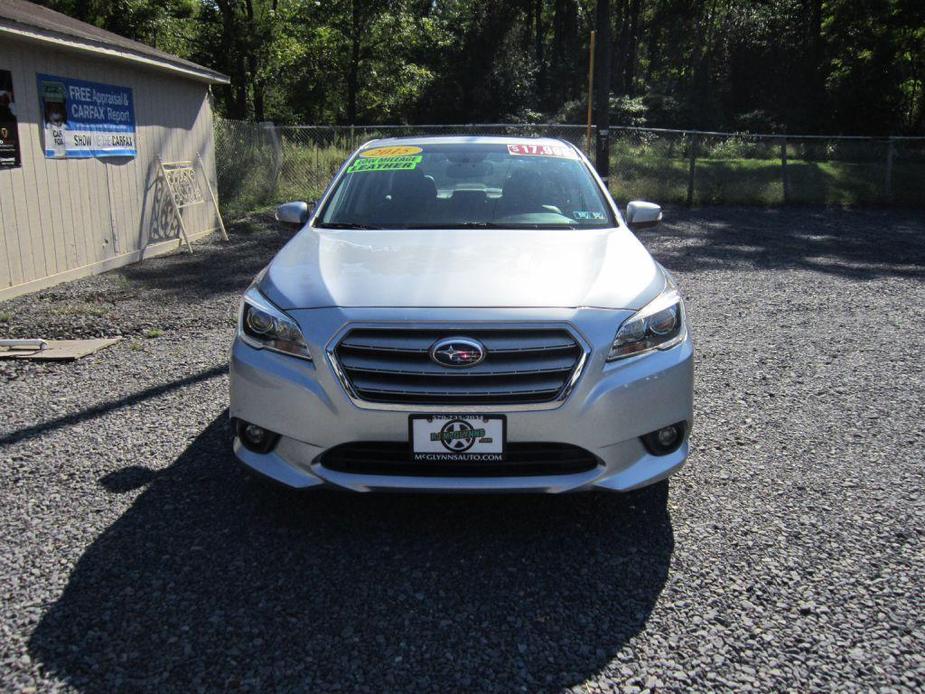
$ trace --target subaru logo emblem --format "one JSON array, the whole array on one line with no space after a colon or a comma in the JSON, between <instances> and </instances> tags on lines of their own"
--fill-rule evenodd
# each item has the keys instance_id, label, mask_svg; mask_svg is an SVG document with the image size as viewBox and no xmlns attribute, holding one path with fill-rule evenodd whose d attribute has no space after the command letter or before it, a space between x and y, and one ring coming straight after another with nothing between
<instances>
[{"instance_id":1,"label":"subaru logo emblem","mask_svg":"<svg viewBox=\"0 0 925 694\"><path fill-rule=\"evenodd\" d=\"M432 360L442 366L459 368L472 367L483 361L486 355L486 350L481 343L473 339L462 337L450 337L438 341L430 349L430 356Z\"/></svg>"}]
</instances>

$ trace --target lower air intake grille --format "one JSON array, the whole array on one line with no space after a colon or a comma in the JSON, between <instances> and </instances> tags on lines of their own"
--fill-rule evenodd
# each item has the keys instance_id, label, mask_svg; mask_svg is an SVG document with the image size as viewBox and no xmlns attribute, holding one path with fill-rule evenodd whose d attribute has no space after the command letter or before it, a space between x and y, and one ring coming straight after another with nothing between
<instances>
[{"instance_id":1,"label":"lower air intake grille","mask_svg":"<svg viewBox=\"0 0 925 694\"><path fill-rule=\"evenodd\" d=\"M431 329L377 328L354 328L336 346L334 353L348 383L360 399L371 402L398 404L493 405L542 403L554 400L564 393L585 352L569 331L559 328L490 328L440 327ZM475 366L464 368L447 367L432 360L429 351L436 342L449 337L466 337L480 342L485 348L485 359Z\"/></svg>"},{"instance_id":2,"label":"lower air intake grille","mask_svg":"<svg viewBox=\"0 0 925 694\"><path fill-rule=\"evenodd\" d=\"M574 474L593 470L598 464L598 460L589 452L573 445L553 443L507 443L504 462L412 462L410 448L407 443L393 442L358 442L335 447L325 452L318 460L324 467L334 471L357 474L447 477L490 477L555 475Z\"/></svg>"}]
</instances>

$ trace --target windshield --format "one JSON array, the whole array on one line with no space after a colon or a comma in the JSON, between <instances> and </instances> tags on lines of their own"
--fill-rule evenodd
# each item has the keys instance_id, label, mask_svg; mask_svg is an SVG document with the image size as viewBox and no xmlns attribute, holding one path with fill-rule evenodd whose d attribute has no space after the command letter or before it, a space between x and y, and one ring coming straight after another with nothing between
<instances>
[{"instance_id":1,"label":"windshield","mask_svg":"<svg viewBox=\"0 0 925 694\"><path fill-rule=\"evenodd\" d=\"M361 151L349 164L320 216L318 226L329 228L455 228L478 227L532 228L598 228L615 226L611 211L598 186L575 151L566 145L445 143L375 147Z\"/></svg>"}]
</instances>

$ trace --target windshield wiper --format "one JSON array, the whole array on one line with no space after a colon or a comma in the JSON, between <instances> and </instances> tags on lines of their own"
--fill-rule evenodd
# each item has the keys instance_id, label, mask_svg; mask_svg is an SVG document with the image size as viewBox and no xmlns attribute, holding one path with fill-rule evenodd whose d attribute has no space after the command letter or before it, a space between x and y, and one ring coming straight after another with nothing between
<instances>
[{"instance_id":1,"label":"windshield wiper","mask_svg":"<svg viewBox=\"0 0 925 694\"><path fill-rule=\"evenodd\" d=\"M321 223L316 225L317 228L334 229L346 229L369 230L378 230L383 228L381 227L370 225L354 223L344 223L338 222L336 223Z\"/></svg>"},{"instance_id":2,"label":"windshield wiper","mask_svg":"<svg viewBox=\"0 0 925 694\"><path fill-rule=\"evenodd\" d=\"M437 223L426 225L409 225L403 228L412 229L535 229L539 230L548 229L578 229L575 225L563 224L513 223L482 222L464 222L447 224Z\"/></svg>"},{"instance_id":3,"label":"windshield wiper","mask_svg":"<svg viewBox=\"0 0 925 694\"><path fill-rule=\"evenodd\" d=\"M474 222L444 223L437 222L430 224L418 224L405 226L406 229L440 229L444 230L448 229L491 228L510 228L510 225L504 225L491 222Z\"/></svg>"}]
</instances>

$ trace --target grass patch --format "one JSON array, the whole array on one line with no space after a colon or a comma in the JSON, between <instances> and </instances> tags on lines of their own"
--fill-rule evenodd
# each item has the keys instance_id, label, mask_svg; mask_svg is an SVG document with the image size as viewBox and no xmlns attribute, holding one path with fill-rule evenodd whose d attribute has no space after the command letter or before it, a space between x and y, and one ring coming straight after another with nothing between
<instances>
[{"instance_id":1,"label":"grass patch","mask_svg":"<svg viewBox=\"0 0 925 694\"><path fill-rule=\"evenodd\" d=\"M925 186L916 183L925 179L925 163L907 162L895 164L893 174L893 197L890 201L885 194L885 167L880 163L822 162L788 159L787 172L790 184L790 203L845 205L893 204L915 207L925 206ZM736 204L771 206L785 204L781 163L779 159L697 158L695 166L693 203L699 205ZM612 159L611 191L620 203L635 199L645 199L661 203L686 203L689 171L689 160L622 154Z\"/></svg>"},{"instance_id":2,"label":"grass patch","mask_svg":"<svg viewBox=\"0 0 925 694\"><path fill-rule=\"evenodd\" d=\"M880 153L848 145L802 143L788 146L789 204L860 205L887 204L925 208L925 160L918 155L895 159L892 180L892 198L887 197L885 162ZM219 184L224 213L233 219L251 210L270 207L286 201L318 199L353 147L346 136L320 146L310 143L309 135L299 130L281 132L278 160L270 147L243 148L239 156L219 163ZM775 142L760 142L731 138L721 143L698 143L693 200L696 205L749 205L772 206L785 204L779 145ZM690 141L665 139L635 142L616 141L611 151L611 191L621 204L633 199L645 199L664 204L687 202Z\"/></svg>"},{"instance_id":3,"label":"grass patch","mask_svg":"<svg viewBox=\"0 0 925 694\"><path fill-rule=\"evenodd\" d=\"M135 352L142 351L144 348L143 342L134 340L129 343L129 349Z\"/></svg>"},{"instance_id":4,"label":"grass patch","mask_svg":"<svg viewBox=\"0 0 925 694\"><path fill-rule=\"evenodd\" d=\"M163 329L155 328L147 329L144 334L147 339L153 339L161 337L164 333Z\"/></svg>"},{"instance_id":5,"label":"grass patch","mask_svg":"<svg viewBox=\"0 0 925 694\"><path fill-rule=\"evenodd\" d=\"M294 200L310 201L318 199L334 175L352 151L348 142L319 146L291 140L285 135L280 142L280 157L278 161L270 147L243 147L236 157L219 163L218 183L223 214L230 219L238 219L249 212Z\"/></svg>"},{"instance_id":6,"label":"grass patch","mask_svg":"<svg viewBox=\"0 0 925 694\"><path fill-rule=\"evenodd\" d=\"M9 323L13 315L7 312L0 312L0 323Z\"/></svg>"}]
</instances>

